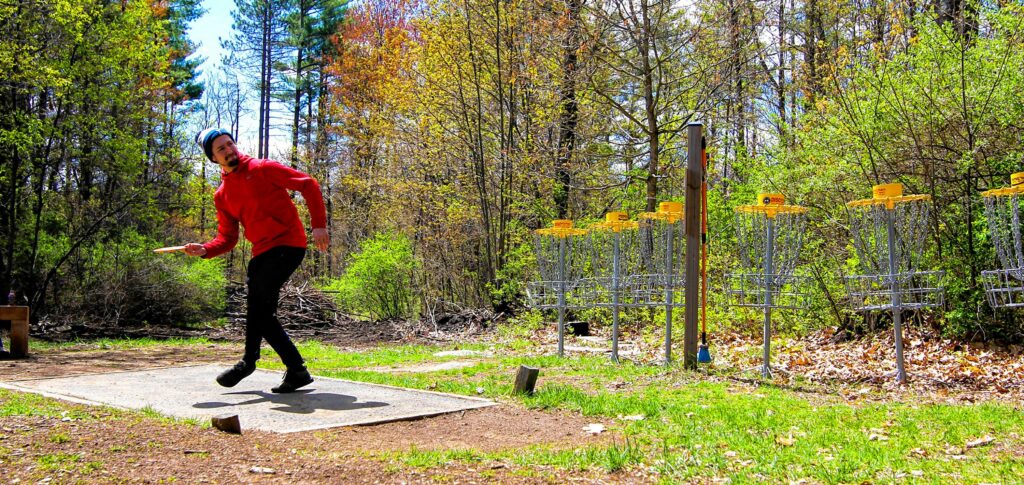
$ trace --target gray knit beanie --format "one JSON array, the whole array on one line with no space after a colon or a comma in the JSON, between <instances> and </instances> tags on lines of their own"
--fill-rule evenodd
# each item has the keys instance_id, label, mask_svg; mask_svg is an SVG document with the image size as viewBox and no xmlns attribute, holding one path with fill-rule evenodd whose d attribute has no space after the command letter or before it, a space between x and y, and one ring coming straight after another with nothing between
<instances>
[{"instance_id":1,"label":"gray knit beanie","mask_svg":"<svg viewBox=\"0 0 1024 485\"><path fill-rule=\"evenodd\" d=\"M197 135L195 140L197 144L201 146L205 154L209 160L214 161L212 150L214 140L221 135L228 135L234 142L234 137L226 130L219 128L207 128Z\"/></svg>"}]
</instances>

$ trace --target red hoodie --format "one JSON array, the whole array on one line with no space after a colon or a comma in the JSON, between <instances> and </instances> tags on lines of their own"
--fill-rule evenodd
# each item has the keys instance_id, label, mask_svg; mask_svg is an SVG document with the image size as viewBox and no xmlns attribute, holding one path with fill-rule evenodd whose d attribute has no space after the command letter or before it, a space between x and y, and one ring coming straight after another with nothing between
<instances>
[{"instance_id":1,"label":"red hoodie","mask_svg":"<svg viewBox=\"0 0 1024 485\"><path fill-rule=\"evenodd\" d=\"M306 233L295 205L291 199L289 191L299 191L305 200L309 211L313 228L326 228L326 211L319 184L309 175L271 160L257 159L245 154L239 154L239 163L231 173L222 173L222 182L215 194L215 203L218 219L218 232L217 237L203 245L207 252L204 257L211 258L230 251L238 242L238 225L240 221L245 230L245 236L252 244L253 258L276 246L307 247Z\"/></svg>"}]
</instances>

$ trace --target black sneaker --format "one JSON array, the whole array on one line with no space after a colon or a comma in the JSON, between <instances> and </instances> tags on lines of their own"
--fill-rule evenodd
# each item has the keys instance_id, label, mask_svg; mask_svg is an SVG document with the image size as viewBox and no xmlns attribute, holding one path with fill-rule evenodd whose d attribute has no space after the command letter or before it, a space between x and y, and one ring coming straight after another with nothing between
<instances>
[{"instance_id":1,"label":"black sneaker","mask_svg":"<svg viewBox=\"0 0 1024 485\"><path fill-rule=\"evenodd\" d=\"M303 368L298 370L286 370L283 380L280 385L271 389L273 393L290 393L295 391L300 388L313 382L313 378L309 373L307 369Z\"/></svg>"},{"instance_id":2,"label":"black sneaker","mask_svg":"<svg viewBox=\"0 0 1024 485\"><path fill-rule=\"evenodd\" d=\"M255 364L250 364L243 360L241 360L232 367L218 375L216 380L221 386L228 387L232 387L238 384L241 380L250 375L254 372L256 368Z\"/></svg>"}]
</instances>

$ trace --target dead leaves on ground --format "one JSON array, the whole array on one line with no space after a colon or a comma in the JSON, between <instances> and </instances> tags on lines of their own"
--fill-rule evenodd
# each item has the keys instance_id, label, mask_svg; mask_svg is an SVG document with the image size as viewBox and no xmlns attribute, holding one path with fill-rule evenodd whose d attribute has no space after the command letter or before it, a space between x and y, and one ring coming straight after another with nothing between
<instances>
[{"instance_id":1,"label":"dead leaves on ground","mask_svg":"<svg viewBox=\"0 0 1024 485\"><path fill-rule=\"evenodd\" d=\"M992 444L995 440L993 436L986 435L986 436L966 442L965 447L966 449L970 449L985 446Z\"/></svg>"},{"instance_id":2,"label":"dead leaves on ground","mask_svg":"<svg viewBox=\"0 0 1024 485\"><path fill-rule=\"evenodd\" d=\"M850 399L871 398L875 392L914 390L916 394L927 393L941 401L972 401L990 399L1024 402L1024 346L959 342L926 334L915 329L908 329L904 336L905 363L910 385L902 388L895 381L895 348L892 332L883 332L852 341L832 343L832 329L826 329L800 339L777 338L772 341L772 367L805 381L840 386L839 393ZM760 363L763 342L757 337L735 334L717 335L712 345L712 352L716 354L715 366L739 370Z\"/></svg>"},{"instance_id":3,"label":"dead leaves on ground","mask_svg":"<svg viewBox=\"0 0 1024 485\"><path fill-rule=\"evenodd\" d=\"M895 347L892 331L883 331L854 340L837 343L833 342L834 329L826 328L802 338L774 337L771 343L772 368L777 378L802 385L817 384L824 386L827 393L839 395L850 401L885 399L902 396L913 401L948 402L972 402L990 400L1024 403L1024 346L977 342L961 342L939 336L911 327L904 330L904 353L909 385L899 386L895 378ZM763 345L760 335L718 332L709 334L710 349L714 359L710 368L715 370L713 376L729 377L744 374L756 374L762 361ZM629 341L639 352L629 359L645 365L661 365L664 357L663 337L656 333L642 338L626 330L620 342ZM626 382L615 381L605 385L608 391L622 391L630 387ZM553 341L557 339L555 331L545 327L539 340ZM677 338L675 356L681 360L682 340Z\"/></svg>"}]
</instances>

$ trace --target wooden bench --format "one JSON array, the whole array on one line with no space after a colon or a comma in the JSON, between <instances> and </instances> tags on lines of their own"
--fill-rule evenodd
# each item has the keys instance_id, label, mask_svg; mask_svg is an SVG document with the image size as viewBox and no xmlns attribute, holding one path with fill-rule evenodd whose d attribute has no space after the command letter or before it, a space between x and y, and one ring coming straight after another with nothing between
<instances>
[{"instance_id":1,"label":"wooden bench","mask_svg":"<svg viewBox=\"0 0 1024 485\"><path fill-rule=\"evenodd\" d=\"M0 306L0 321L5 320L11 320L10 341L11 339L10 350L11 354L16 357L26 357L28 353L29 306Z\"/></svg>"}]
</instances>

